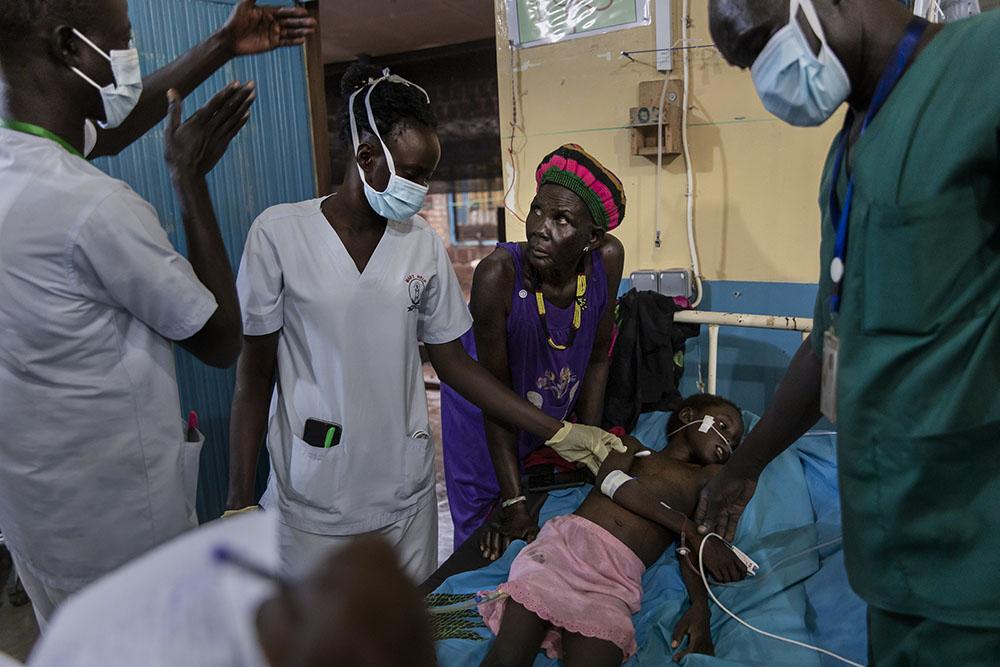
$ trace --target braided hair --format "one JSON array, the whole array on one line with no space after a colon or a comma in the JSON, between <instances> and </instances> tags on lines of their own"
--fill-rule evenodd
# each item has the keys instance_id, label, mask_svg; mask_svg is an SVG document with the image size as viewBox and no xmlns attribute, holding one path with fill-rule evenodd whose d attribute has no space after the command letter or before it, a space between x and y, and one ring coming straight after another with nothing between
<instances>
[{"instance_id":1,"label":"braided hair","mask_svg":"<svg viewBox=\"0 0 1000 667\"><path fill-rule=\"evenodd\" d=\"M372 93L370 101L379 134L387 141L413 123L419 123L433 129L437 128L437 120L423 92L414 87L390 80L381 82ZM344 107L339 117L341 142L351 147L349 98L355 91L362 90L355 99L354 112L359 133L372 132L364 101L370 82L383 77L383 70L377 66L355 63L348 68L341 80L341 93L344 99Z\"/></svg>"}]
</instances>

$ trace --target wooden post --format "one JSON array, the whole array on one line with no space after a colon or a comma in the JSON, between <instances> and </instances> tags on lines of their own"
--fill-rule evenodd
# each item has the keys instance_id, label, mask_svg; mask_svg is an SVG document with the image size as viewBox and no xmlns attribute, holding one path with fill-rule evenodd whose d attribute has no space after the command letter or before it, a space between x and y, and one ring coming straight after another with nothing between
<instances>
[{"instance_id":1,"label":"wooden post","mask_svg":"<svg viewBox=\"0 0 1000 667\"><path fill-rule=\"evenodd\" d=\"M497 225L497 240L500 242L507 242L506 221L506 207L499 207L496 209Z\"/></svg>"},{"instance_id":2,"label":"wooden post","mask_svg":"<svg viewBox=\"0 0 1000 667\"><path fill-rule=\"evenodd\" d=\"M317 197L329 194L333 190L331 156L329 138L324 67L322 52L322 40L319 22L320 18L319 2L312 1L303 3L312 18L317 20L316 32L306 41L304 45L312 137L313 154L315 167L315 186Z\"/></svg>"}]
</instances>

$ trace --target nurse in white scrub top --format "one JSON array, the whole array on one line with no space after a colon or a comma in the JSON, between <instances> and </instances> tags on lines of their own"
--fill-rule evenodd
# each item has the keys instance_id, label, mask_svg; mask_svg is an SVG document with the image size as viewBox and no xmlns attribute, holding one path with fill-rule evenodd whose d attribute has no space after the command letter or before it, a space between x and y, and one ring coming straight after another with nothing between
<instances>
[{"instance_id":1,"label":"nurse in white scrub top","mask_svg":"<svg viewBox=\"0 0 1000 667\"><path fill-rule=\"evenodd\" d=\"M172 247L154 209L126 184L103 173L83 157L113 154L133 142L167 115L168 89L184 96L234 56L299 43L313 28L302 10L258 7L246 0L236 6L224 27L179 59L142 80L125 0L93 0L88 2L4 0L0 6L0 429L0 524L42 629L56 606L75 591L198 523L193 509L200 443L185 442L174 365L174 341L208 364L227 367L235 362L241 344L240 315L233 275L218 229L205 178L247 119L255 94L253 85L231 85L182 125L179 99L167 131L166 155L180 203L190 262Z\"/></svg>"},{"instance_id":2,"label":"nurse in white scrub top","mask_svg":"<svg viewBox=\"0 0 1000 667\"><path fill-rule=\"evenodd\" d=\"M359 534L377 532L393 543L408 574L422 582L437 566L437 521L433 468L434 447L430 432L418 344L422 341L439 376L487 413L547 439L564 457L593 466L621 442L595 427L560 423L522 400L467 355L458 340L473 324L443 243L418 214L441 153L428 96L420 87L371 67L355 65L346 73L341 87L351 112L344 114L357 164L348 166L343 186L331 197L271 208L254 221L237 277L245 334L244 350L239 362L231 426L230 511L253 506L257 457L264 434L271 457L271 476L261 505L279 513L281 558L288 572L305 572L330 547L340 545ZM307 420L342 425L338 440L306 442Z\"/></svg>"}]
</instances>

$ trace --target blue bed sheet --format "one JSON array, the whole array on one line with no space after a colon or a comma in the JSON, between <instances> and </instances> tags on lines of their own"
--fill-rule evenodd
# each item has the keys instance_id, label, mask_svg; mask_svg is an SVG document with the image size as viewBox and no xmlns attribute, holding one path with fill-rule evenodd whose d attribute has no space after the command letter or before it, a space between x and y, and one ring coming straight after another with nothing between
<instances>
[{"instance_id":1,"label":"blue bed sheet","mask_svg":"<svg viewBox=\"0 0 1000 667\"><path fill-rule=\"evenodd\" d=\"M758 488L740 523L736 543L760 565L760 574L732 586L712 586L720 601L746 621L766 631L822 647L864 664L866 652L865 604L849 589L839 541L795 558L798 553L839 538L840 516L836 470L836 442L834 433L811 432L774 461L762 475ZM664 665L670 663L672 630L687 606L687 596L672 548L645 573L643 605L634 618L639 650L627 665ZM683 665L823 667L841 664L832 658L758 635L738 624L712 603L712 630L717 656L689 655ZM461 638L438 641L438 660L442 666L478 664L485 656L493 636L480 622L468 621ZM494 589L506 580L510 565L524 544L516 541L500 560L485 568L449 578L436 593L462 594ZM590 490L590 486L552 493L542 509L541 520L573 512ZM643 414L634 434L645 445L658 450L665 446L666 413ZM535 667L559 664L539 653ZM757 419L747 413L747 430Z\"/></svg>"}]
</instances>

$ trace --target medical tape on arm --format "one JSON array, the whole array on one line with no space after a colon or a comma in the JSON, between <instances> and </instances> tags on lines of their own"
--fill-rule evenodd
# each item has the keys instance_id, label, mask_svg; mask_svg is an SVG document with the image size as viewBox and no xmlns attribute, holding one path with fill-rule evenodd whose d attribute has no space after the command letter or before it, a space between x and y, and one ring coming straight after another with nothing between
<instances>
[{"instance_id":1,"label":"medical tape on arm","mask_svg":"<svg viewBox=\"0 0 1000 667\"><path fill-rule=\"evenodd\" d=\"M603 494L612 499L621 486L627 482L635 479L621 470L612 470L605 478L601 485L601 490Z\"/></svg>"}]
</instances>

